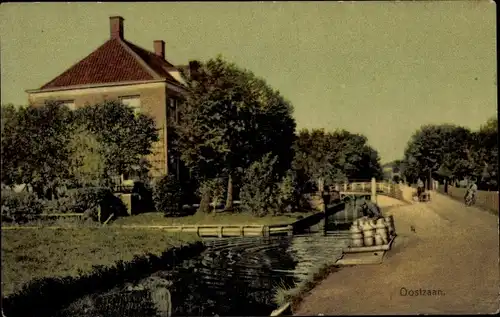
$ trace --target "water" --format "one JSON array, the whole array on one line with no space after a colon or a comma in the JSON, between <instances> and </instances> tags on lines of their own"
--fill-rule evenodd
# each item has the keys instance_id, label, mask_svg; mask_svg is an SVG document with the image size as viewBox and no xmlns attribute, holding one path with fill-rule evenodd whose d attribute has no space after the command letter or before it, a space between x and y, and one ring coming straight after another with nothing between
<instances>
[{"instance_id":1,"label":"water","mask_svg":"<svg viewBox=\"0 0 500 317\"><path fill-rule=\"evenodd\" d=\"M210 316L214 315L225 316L247 315L268 316L277 306L273 301L274 287L279 286L292 286L309 276L313 268L328 262L332 263L341 256L342 249L348 243L346 234L338 233L324 236L321 228L317 226L317 231L306 235L275 237L251 237L212 239L206 239L207 250L197 257L180 263L174 270L157 272L136 283L124 283L105 293L92 294L78 300L59 312L53 317L72 316L112 317L141 316Z\"/></svg>"}]
</instances>

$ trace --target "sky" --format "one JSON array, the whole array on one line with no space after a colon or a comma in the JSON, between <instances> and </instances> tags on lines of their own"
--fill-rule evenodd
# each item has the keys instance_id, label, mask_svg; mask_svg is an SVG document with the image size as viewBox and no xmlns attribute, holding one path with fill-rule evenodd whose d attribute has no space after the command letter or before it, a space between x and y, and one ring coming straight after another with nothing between
<instances>
[{"instance_id":1,"label":"sky","mask_svg":"<svg viewBox=\"0 0 500 317\"><path fill-rule=\"evenodd\" d=\"M220 54L227 60L249 70L266 81L292 103L298 129L323 128L328 131L343 129L366 136L370 145L378 151L383 163L402 157L407 143L413 133L424 124L452 123L475 129L497 113L495 2L484 1L409 2L230 2L84 3L4 3L0 5L1 103L27 104L26 89L38 88L86 56L109 39L109 16L124 16L125 39L153 51L153 40L165 40L166 59L181 66L194 59L205 61Z\"/></svg>"}]
</instances>

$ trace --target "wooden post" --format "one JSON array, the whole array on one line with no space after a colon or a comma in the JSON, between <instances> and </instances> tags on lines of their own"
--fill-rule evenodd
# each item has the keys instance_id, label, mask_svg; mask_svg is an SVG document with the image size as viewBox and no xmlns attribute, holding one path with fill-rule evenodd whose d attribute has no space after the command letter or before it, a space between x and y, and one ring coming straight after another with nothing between
<instances>
[{"instance_id":1,"label":"wooden post","mask_svg":"<svg viewBox=\"0 0 500 317\"><path fill-rule=\"evenodd\" d=\"M223 232L222 234L223 228L224 227L220 226L218 228L218 237L221 238L223 237Z\"/></svg>"},{"instance_id":2,"label":"wooden post","mask_svg":"<svg viewBox=\"0 0 500 317\"><path fill-rule=\"evenodd\" d=\"M371 201L374 203L376 203L377 199L376 200L377 189L377 185L376 180L377 179L373 178L371 180Z\"/></svg>"},{"instance_id":3,"label":"wooden post","mask_svg":"<svg viewBox=\"0 0 500 317\"><path fill-rule=\"evenodd\" d=\"M105 226L114 215L114 213L112 213L104 223L103 226Z\"/></svg>"},{"instance_id":4,"label":"wooden post","mask_svg":"<svg viewBox=\"0 0 500 317\"><path fill-rule=\"evenodd\" d=\"M101 209L100 205L97 206L98 210L98 222L101 223Z\"/></svg>"},{"instance_id":5,"label":"wooden post","mask_svg":"<svg viewBox=\"0 0 500 317\"><path fill-rule=\"evenodd\" d=\"M344 192L347 192L348 188L348 187L347 183L344 183Z\"/></svg>"},{"instance_id":6,"label":"wooden post","mask_svg":"<svg viewBox=\"0 0 500 317\"><path fill-rule=\"evenodd\" d=\"M318 181L318 189L321 194L323 193L324 189L324 183L323 178L319 178Z\"/></svg>"},{"instance_id":7,"label":"wooden post","mask_svg":"<svg viewBox=\"0 0 500 317\"><path fill-rule=\"evenodd\" d=\"M361 184L361 188L364 193L365 190L365 184L363 181Z\"/></svg>"},{"instance_id":8,"label":"wooden post","mask_svg":"<svg viewBox=\"0 0 500 317\"><path fill-rule=\"evenodd\" d=\"M240 226L240 236L244 236L244 226Z\"/></svg>"}]
</instances>

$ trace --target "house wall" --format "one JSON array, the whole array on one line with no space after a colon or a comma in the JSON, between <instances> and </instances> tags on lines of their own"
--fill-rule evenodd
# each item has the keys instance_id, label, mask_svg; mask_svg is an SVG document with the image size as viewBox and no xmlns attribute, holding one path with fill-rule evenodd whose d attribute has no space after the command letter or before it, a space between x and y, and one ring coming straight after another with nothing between
<instances>
[{"instance_id":1,"label":"house wall","mask_svg":"<svg viewBox=\"0 0 500 317\"><path fill-rule=\"evenodd\" d=\"M141 100L141 111L150 115L154 118L156 125L159 130L159 136L160 140L153 145L153 154L149 155L148 159L152 165L151 176L156 177L167 174L167 161L166 108L169 95L178 95L179 93L169 88L165 82L150 83L131 85L100 87L57 91L51 92L38 92L29 94L29 103L36 105L40 105L49 100L59 100L63 101L70 100L74 101L76 108L82 107L87 104L94 104L102 102L106 100L116 100L122 97L127 96L138 95Z\"/></svg>"}]
</instances>

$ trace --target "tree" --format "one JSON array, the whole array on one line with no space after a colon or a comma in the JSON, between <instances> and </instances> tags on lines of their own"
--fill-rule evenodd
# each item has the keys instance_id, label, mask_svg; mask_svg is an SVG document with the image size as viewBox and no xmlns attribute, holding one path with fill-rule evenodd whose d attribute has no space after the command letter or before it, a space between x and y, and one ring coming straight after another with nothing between
<instances>
[{"instance_id":1,"label":"tree","mask_svg":"<svg viewBox=\"0 0 500 317\"><path fill-rule=\"evenodd\" d=\"M329 184L346 181L349 179L369 179L372 177L380 177L382 174L378 154L373 148L366 144L367 140L365 136L351 133L345 130L337 130L333 132L326 132L322 129L313 129L312 131L306 130L300 131L294 146L295 156L293 166L299 175L304 175L306 179L315 180L319 189L321 183Z\"/></svg>"},{"instance_id":2,"label":"tree","mask_svg":"<svg viewBox=\"0 0 500 317\"><path fill-rule=\"evenodd\" d=\"M163 212L166 217L171 216L175 216L182 215L183 210L182 207L182 190L181 185L177 179L174 175L166 175L158 182L154 188L153 195L153 199L155 207L158 212Z\"/></svg>"},{"instance_id":3,"label":"tree","mask_svg":"<svg viewBox=\"0 0 500 317\"><path fill-rule=\"evenodd\" d=\"M83 107L76 110L77 124L92 134L100 145L100 152L104 162L105 172L108 177L116 176L132 170L144 164L143 158L152 153L152 145L159 140L158 131L154 121L151 117L141 113L135 114L132 108L117 101L107 101L102 103Z\"/></svg>"},{"instance_id":4,"label":"tree","mask_svg":"<svg viewBox=\"0 0 500 317\"><path fill-rule=\"evenodd\" d=\"M244 211L248 212L260 217L271 213L276 214L279 210L279 203L278 199L280 192L282 189L279 183L279 178L275 170L275 165L277 162L277 156L272 156L269 152L259 161L252 163L249 168L245 171L244 180L241 192L241 205ZM284 192L287 189L283 188Z\"/></svg>"},{"instance_id":5,"label":"tree","mask_svg":"<svg viewBox=\"0 0 500 317\"><path fill-rule=\"evenodd\" d=\"M226 211L233 208L233 185L251 163L261 158L265 153L270 152L278 157L278 163L284 173L289 166L292 157L290 150L293 141L295 125L292 115L292 107L279 93L271 88L262 80L249 71L241 69L235 65L227 62L220 57L200 64L195 76L184 76L188 89L188 93L180 111L180 119L170 137L174 137L177 150L186 166L204 180L223 177L227 179L227 188Z\"/></svg>"},{"instance_id":6,"label":"tree","mask_svg":"<svg viewBox=\"0 0 500 317\"><path fill-rule=\"evenodd\" d=\"M475 132L473 137L474 137L473 155L476 163L474 173L477 179L489 189L493 189L498 188L498 122L497 118L490 118L485 124L480 127L479 131Z\"/></svg>"},{"instance_id":7,"label":"tree","mask_svg":"<svg viewBox=\"0 0 500 317\"><path fill-rule=\"evenodd\" d=\"M64 183L69 177L69 168L71 152L68 146L71 139L73 116L72 111L56 102L49 102L44 105L37 107L31 106L14 108L13 106L2 106L2 182L9 185L16 184L25 184L30 185L39 197L46 196L52 196L56 187Z\"/></svg>"},{"instance_id":8,"label":"tree","mask_svg":"<svg viewBox=\"0 0 500 317\"><path fill-rule=\"evenodd\" d=\"M408 143L405 152L405 174L413 180L419 177L429 179L434 175L438 175L444 176L448 175L454 178L462 178L472 174L474 167L472 134L468 129L459 126L446 124L440 125L426 125L421 127L412 137Z\"/></svg>"},{"instance_id":9,"label":"tree","mask_svg":"<svg viewBox=\"0 0 500 317\"><path fill-rule=\"evenodd\" d=\"M69 145L71 151L70 162L70 173L74 182L77 187L94 186L100 186L104 184L106 177L104 159L103 155L104 151L103 145L99 142L94 134L80 127L74 130L74 132Z\"/></svg>"},{"instance_id":10,"label":"tree","mask_svg":"<svg viewBox=\"0 0 500 317\"><path fill-rule=\"evenodd\" d=\"M315 129L311 130L303 129L298 134L294 147L295 156L293 163L293 169L303 176L298 179L302 179L301 186L303 191L308 191L307 188L314 184L320 191L325 179L329 182L331 180L337 180L346 176L341 172L340 174L338 164L336 165L334 144L330 142L329 135L322 129Z\"/></svg>"},{"instance_id":11,"label":"tree","mask_svg":"<svg viewBox=\"0 0 500 317\"><path fill-rule=\"evenodd\" d=\"M17 175L17 169L16 164L23 156L22 151L27 149L21 148L16 148L16 138L18 137L16 134L18 128L18 113L14 105L10 104L1 106L1 179L2 185L6 185L9 186L15 183Z\"/></svg>"}]
</instances>

